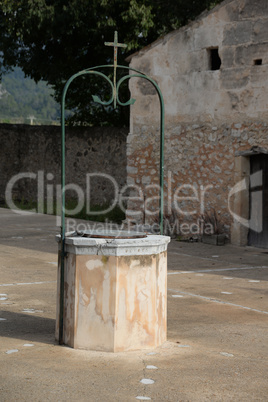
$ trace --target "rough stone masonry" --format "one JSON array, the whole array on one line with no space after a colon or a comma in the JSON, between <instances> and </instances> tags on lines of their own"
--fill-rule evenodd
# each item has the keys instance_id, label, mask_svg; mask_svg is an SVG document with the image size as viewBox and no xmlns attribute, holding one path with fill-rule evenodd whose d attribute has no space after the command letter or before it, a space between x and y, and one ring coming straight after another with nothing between
<instances>
[{"instance_id":1,"label":"rough stone masonry","mask_svg":"<svg viewBox=\"0 0 268 402\"><path fill-rule=\"evenodd\" d=\"M1 165L0 176L0 200L4 201L7 184L14 176L20 173L31 173L35 176L19 180L14 185L12 196L20 200L37 201L37 186L38 176L43 182L45 200L48 195L48 190L52 188L54 200L56 196L56 186L61 184L61 130L59 126L37 126L0 124L0 139L1 143L0 154ZM73 183L80 187L86 196L87 174L92 174L89 191L91 205L100 205L113 202L115 189L109 177L113 177L120 190L126 183L126 139L128 131L126 128L100 127L75 127L66 129L66 185ZM68 191L65 197L77 196ZM107 175L107 178L100 175Z\"/></svg>"},{"instance_id":2,"label":"rough stone masonry","mask_svg":"<svg viewBox=\"0 0 268 402\"><path fill-rule=\"evenodd\" d=\"M237 202L236 196L229 197L233 187L244 178L249 178L250 172L250 156L244 157L249 163L244 163L241 152L256 149L268 150L268 96L268 2L264 0L226 0L188 25L163 37L130 58L130 66L147 74L157 82L163 94L166 114L165 133L165 197L166 213L170 214L170 206L176 206L177 217L180 223L196 223L201 212L215 209L225 225L225 232L230 236L233 243L245 244L247 231L235 224L231 210L236 213L243 213L243 218L248 219L250 215L249 190L245 191L241 201ZM130 83L131 97L138 99L131 109L131 120L127 146L127 159L128 185L142 187L143 194L138 201L133 198L128 205L127 217L134 222L154 222L157 217L143 211L148 198L148 212L158 209L158 201L149 198L157 195L157 189L151 185L159 183L159 99L153 87L145 80L133 78ZM249 206L242 211L241 202ZM133 196L138 191L133 188Z\"/></svg>"}]
</instances>

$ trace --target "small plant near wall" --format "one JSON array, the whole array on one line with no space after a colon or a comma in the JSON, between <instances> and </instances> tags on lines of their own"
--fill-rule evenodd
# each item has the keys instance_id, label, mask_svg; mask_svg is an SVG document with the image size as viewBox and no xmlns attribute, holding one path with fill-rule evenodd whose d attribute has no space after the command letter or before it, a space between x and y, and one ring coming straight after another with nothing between
<instances>
[{"instance_id":1,"label":"small plant near wall","mask_svg":"<svg viewBox=\"0 0 268 402\"><path fill-rule=\"evenodd\" d=\"M202 236L202 239L203 243L218 245L224 245L226 236L224 233L224 225L221 218L214 209L209 210L211 211L206 211L205 213L201 215L199 220L200 224L200 232ZM203 229L206 228L205 230Z\"/></svg>"}]
</instances>

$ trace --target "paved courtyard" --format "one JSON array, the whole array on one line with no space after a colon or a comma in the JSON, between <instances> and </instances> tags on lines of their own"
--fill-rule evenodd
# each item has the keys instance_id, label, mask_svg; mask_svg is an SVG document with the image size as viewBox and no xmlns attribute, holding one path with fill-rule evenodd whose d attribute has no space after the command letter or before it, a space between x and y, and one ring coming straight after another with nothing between
<instances>
[{"instance_id":1,"label":"paved courtyard","mask_svg":"<svg viewBox=\"0 0 268 402\"><path fill-rule=\"evenodd\" d=\"M0 401L133 401L137 400L170 401L268 401L268 299L267 294L268 266L268 250L249 247L236 247L229 245L220 247L196 243L185 243L172 240L168 248L168 339L165 344L154 350L118 353L110 353L76 350L57 344L54 339L56 308L56 281L57 247L54 235L59 232L54 216L19 214L0 208L1 226L0 247Z\"/></svg>"}]
</instances>

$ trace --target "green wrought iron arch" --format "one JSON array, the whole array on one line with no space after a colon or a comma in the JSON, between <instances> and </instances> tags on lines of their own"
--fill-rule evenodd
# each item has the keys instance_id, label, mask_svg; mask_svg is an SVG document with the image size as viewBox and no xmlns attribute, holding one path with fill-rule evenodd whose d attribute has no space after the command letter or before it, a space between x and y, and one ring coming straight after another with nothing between
<instances>
[{"instance_id":1,"label":"green wrought iron arch","mask_svg":"<svg viewBox=\"0 0 268 402\"><path fill-rule=\"evenodd\" d=\"M62 157L61 166L61 192L62 196L61 221L62 232L61 230L62 240L65 236L65 101L68 90L71 84L77 77L88 74L95 74L102 77L110 84L112 91L112 96L110 100L106 102L101 101L99 97L95 95L92 95L93 100L97 103L107 106L111 105L114 100L114 102L116 107L116 102L122 106L127 106L135 103L135 99L131 99L126 102L121 102L119 98L119 88L124 81L131 78L143 78L152 83L156 90L160 101L160 170L159 174L160 182L160 199L159 216L160 234L163 234L163 220L164 198L163 184L164 180L164 102L162 93L157 83L151 78L140 71L129 67L118 65L119 68L126 69L129 71L133 71L138 74L130 74L123 77L119 80L115 88L114 85L110 79L104 74L94 69L101 68L110 68L115 66L113 65L102 65L80 71L69 78L65 85L62 96L61 109L61 131L62 136L61 147L61 153Z\"/></svg>"},{"instance_id":2,"label":"green wrought iron arch","mask_svg":"<svg viewBox=\"0 0 268 402\"><path fill-rule=\"evenodd\" d=\"M92 97L95 102L105 106L110 106L114 101L114 106L115 108L117 103L122 106L130 105L135 103L135 99L130 99L126 102L121 102L119 98L119 88L124 81L131 78L142 78L152 83L156 90L160 101L160 168L159 172L160 184L159 221L160 229L160 234L163 235L163 221L164 199L164 116L164 102L162 93L157 83L151 78L140 71L126 66L117 65L117 53L115 50L114 64L110 65L103 65L90 68L81 71L71 76L64 86L61 103L61 256L60 279L60 297L59 342L61 345L63 342L63 322L64 300L64 276L65 254L65 103L68 90L72 82L77 78L83 75L90 74L95 74L105 79L109 84L112 90L112 95L110 100L104 103L97 95L92 95ZM134 74L130 74L123 76L116 84L116 71L117 67L134 72ZM110 78L101 72L95 70L102 68L110 68L114 68L114 82L111 81ZM117 42L117 33L115 33L115 43L107 44L109 45L121 46Z\"/></svg>"}]
</instances>

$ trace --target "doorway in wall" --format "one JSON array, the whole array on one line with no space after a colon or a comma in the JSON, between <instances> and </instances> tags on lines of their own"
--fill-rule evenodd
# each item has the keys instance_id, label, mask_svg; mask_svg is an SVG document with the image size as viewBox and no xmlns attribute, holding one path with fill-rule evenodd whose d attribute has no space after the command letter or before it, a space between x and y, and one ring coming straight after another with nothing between
<instances>
[{"instance_id":1,"label":"doorway in wall","mask_svg":"<svg viewBox=\"0 0 268 402\"><path fill-rule=\"evenodd\" d=\"M248 236L248 245L263 248L268 248L268 154L261 154L250 155L250 174L249 197L250 226Z\"/></svg>"}]
</instances>

